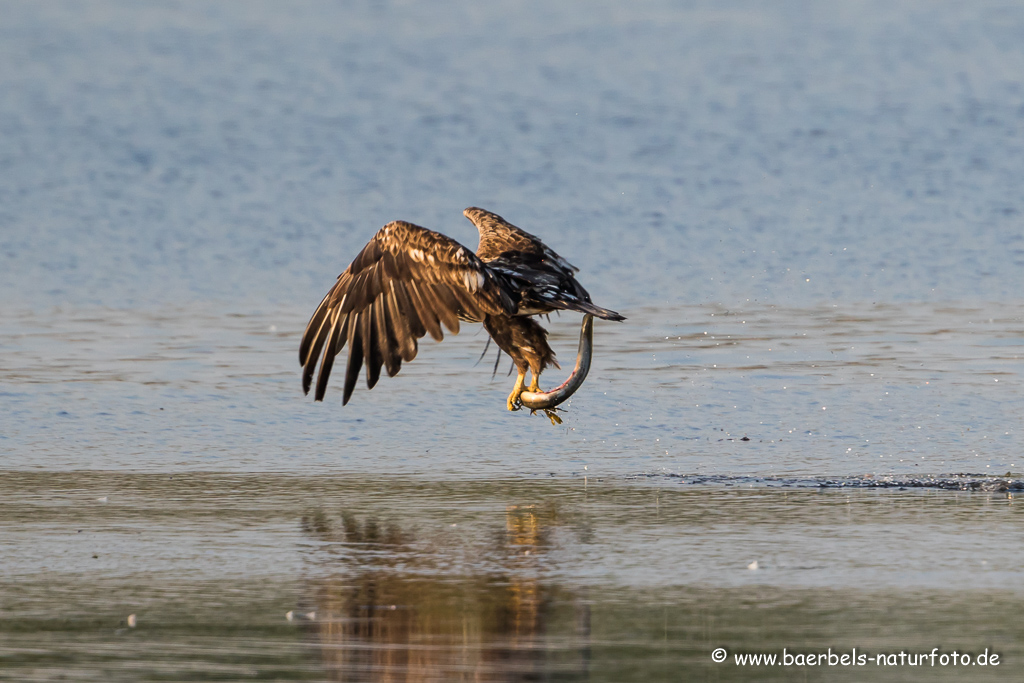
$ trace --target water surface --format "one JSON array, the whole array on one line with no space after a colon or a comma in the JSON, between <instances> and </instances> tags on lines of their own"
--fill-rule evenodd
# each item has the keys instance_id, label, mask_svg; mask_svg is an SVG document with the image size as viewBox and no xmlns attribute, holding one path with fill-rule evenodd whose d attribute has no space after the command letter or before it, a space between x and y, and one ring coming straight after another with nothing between
<instances>
[{"instance_id":1,"label":"water surface","mask_svg":"<svg viewBox=\"0 0 1024 683\"><path fill-rule=\"evenodd\" d=\"M424 482L421 478L336 476L5 472L0 509L5 527L4 659L17 680L52 680L72 667L85 680L273 679L278 680L631 680L694 677L749 681L750 669L709 661L715 647L740 652L859 650L869 652L993 649L1008 662L1020 657L1021 629L1010 606L1019 601L1020 544L1008 543L1007 530L1020 525L1019 501L1004 493L901 492L637 485L588 477ZM875 669L808 670L813 680L861 680ZM760 667L759 679L792 680L793 669ZM939 680L963 680L962 672L929 670Z\"/></svg>"},{"instance_id":2,"label":"water surface","mask_svg":"<svg viewBox=\"0 0 1024 683\"><path fill-rule=\"evenodd\" d=\"M1021 229L1024 10L1012 3L520 2L516 6L417 2L78 3L0 2L0 642L0 680L1005 680L1022 663L1020 539L1024 234ZM576 265L594 300L629 317L623 324L598 323L594 369L555 429L543 417L503 410L511 381L484 351L479 325L422 347L418 359L342 408L337 386L322 404L301 396L296 350L305 321L340 271L384 222L410 219L475 247L477 235L460 211L481 205L538 234ZM716 647L735 653L953 651L1000 653L1003 667L743 667L710 659ZM579 321L568 315L550 321L555 352L570 368Z\"/></svg>"}]
</instances>

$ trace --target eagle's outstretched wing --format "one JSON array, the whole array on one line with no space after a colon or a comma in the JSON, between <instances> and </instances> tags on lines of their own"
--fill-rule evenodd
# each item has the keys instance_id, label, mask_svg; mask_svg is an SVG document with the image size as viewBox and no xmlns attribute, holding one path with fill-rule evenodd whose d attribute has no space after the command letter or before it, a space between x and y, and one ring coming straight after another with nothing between
<instances>
[{"instance_id":1,"label":"eagle's outstretched wing","mask_svg":"<svg viewBox=\"0 0 1024 683\"><path fill-rule=\"evenodd\" d=\"M516 306L501 278L468 249L444 235L406 222L396 221L385 226L375 235L343 273L322 301L308 323L300 347L300 362L303 367L303 390L308 394L319 357L324 355L316 385L315 400L323 399L335 357L348 344L349 350L344 386L343 405L349 401L364 359L368 387L372 388L378 381L382 365L392 377L399 371L402 361L411 361L417 354L419 339L429 332L436 341L443 338L442 323L453 335L459 331L459 320L481 321L485 316L515 312Z\"/></svg>"}]
</instances>

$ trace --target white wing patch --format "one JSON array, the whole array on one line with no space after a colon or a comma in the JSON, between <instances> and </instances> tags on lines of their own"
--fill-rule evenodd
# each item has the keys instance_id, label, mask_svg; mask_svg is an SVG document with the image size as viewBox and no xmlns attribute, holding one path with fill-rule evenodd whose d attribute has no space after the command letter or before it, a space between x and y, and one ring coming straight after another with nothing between
<instances>
[{"instance_id":1,"label":"white wing patch","mask_svg":"<svg viewBox=\"0 0 1024 683\"><path fill-rule=\"evenodd\" d=\"M482 288L484 285L485 280L483 274L478 271L472 270L464 270L462 274L463 283L468 290L475 292Z\"/></svg>"}]
</instances>

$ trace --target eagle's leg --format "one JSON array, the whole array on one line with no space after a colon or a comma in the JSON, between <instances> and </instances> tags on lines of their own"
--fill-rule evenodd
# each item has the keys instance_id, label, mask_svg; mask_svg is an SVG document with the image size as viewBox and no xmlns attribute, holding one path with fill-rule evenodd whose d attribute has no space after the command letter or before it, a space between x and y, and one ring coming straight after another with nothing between
<instances>
[{"instance_id":1,"label":"eagle's leg","mask_svg":"<svg viewBox=\"0 0 1024 683\"><path fill-rule=\"evenodd\" d=\"M554 355L546 340L546 332L534 319L524 316L500 316L489 315L484 318L484 327L500 349L511 357L518 371L516 382L507 400L507 407L511 412L522 408L521 394L525 391L525 377L528 370L532 375L529 391L540 393L539 376L546 365L556 365Z\"/></svg>"},{"instance_id":2,"label":"eagle's leg","mask_svg":"<svg viewBox=\"0 0 1024 683\"><path fill-rule=\"evenodd\" d=\"M520 367L517 378L512 391L509 396L507 402L507 407L509 411L515 411L521 409L520 395L523 391L523 386L525 379L525 369L521 368Z\"/></svg>"}]
</instances>

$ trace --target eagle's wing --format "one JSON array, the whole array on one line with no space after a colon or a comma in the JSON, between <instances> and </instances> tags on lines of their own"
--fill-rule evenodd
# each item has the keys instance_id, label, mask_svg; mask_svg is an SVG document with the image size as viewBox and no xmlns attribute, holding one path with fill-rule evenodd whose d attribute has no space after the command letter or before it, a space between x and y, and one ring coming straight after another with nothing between
<instances>
[{"instance_id":1,"label":"eagle's wing","mask_svg":"<svg viewBox=\"0 0 1024 683\"><path fill-rule=\"evenodd\" d=\"M549 268L563 272L570 276L580 270L555 252L534 235L508 222L497 214L475 207L469 207L462 212L480 231L480 244L476 255L486 262L503 255L533 256L535 260L547 262Z\"/></svg>"},{"instance_id":2,"label":"eagle's wing","mask_svg":"<svg viewBox=\"0 0 1024 683\"><path fill-rule=\"evenodd\" d=\"M443 340L442 323L453 335L459 331L459 320L480 321L484 316L515 312L516 306L498 275L468 249L442 234L406 222L398 221L384 226L370 241L342 274L320 304L308 323L302 339L299 356L303 368L303 390L308 394L318 360L323 353L314 399L323 400L335 356L348 344L349 350L342 404L348 403L364 360L367 368L367 384L370 389L378 382L382 364L390 377L398 373L402 361L411 361L417 354L419 339L429 332L434 339Z\"/></svg>"},{"instance_id":3,"label":"eagle's wing","mask_svg":"<svg viewBox=\"0 0 1024 683\"><path fill-rule=\"evenodd\" d=\"M521 315L531 315L558 310L574 310L609 320L619 321L626 319L616 312L592 304L590 295L576 279L574 273L579 270L533 235L504 220L501 216L476 207L464 209L464 215L476 225L480 233L480 245L476 253L494 273L505 278L521 293L517 313Z\"/></svg>"}]
</instances>

